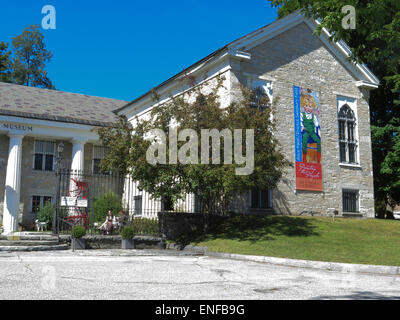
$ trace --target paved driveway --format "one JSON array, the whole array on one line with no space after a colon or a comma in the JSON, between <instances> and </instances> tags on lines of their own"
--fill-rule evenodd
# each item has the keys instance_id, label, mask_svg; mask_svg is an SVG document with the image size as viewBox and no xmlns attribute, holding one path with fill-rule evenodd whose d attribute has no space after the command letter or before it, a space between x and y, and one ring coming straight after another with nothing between
<instances>
[{"instance_id":1,"label":"paved driveway","mask_svg":"<svg viewBox=\"0 0 400 320\"><path fill-rule=\"evenodd\" d=\"M169 251L133 250L90 250L77 252L68 251L17 253L0 253L0 299L217 299L400 299L400 277L387 275L353 274L281 266L245 261L221 259L204 256L197 256Z\"/></svg>"}]
</instances>

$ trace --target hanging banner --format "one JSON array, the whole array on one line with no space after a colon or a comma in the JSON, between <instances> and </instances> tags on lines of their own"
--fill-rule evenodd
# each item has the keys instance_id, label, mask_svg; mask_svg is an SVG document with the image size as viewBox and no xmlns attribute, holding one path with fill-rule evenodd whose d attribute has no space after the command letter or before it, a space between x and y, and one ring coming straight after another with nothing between
<instances>
[{"instance_id":1,"label":"hanging banner","mask_svg":"<svg viewBox=\"0 0 400 320\"><path fill-rule=\"evenodd\" d=\"M294 102L295 143L296 180L296 190L323 191L322 175L321 152L320 103L318 93L310 89L305 89L297 86L293 86Z\"/></svg>"}]
</instances>

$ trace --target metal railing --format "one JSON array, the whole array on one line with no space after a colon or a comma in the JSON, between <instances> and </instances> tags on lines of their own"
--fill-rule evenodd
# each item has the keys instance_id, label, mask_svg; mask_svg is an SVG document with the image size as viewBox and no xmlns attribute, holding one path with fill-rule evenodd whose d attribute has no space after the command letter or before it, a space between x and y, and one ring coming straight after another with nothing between
<instances>
[{"instance_id":1,"label":"metal railing","mask_svg":"<svg viewBox=\"0 0 400 320\"><path fill-rule=\"evenodd\" d=\"M188 194L182 199L173 202L169 198L155 199L147 192L138 189L137 183L128 177L116 173L104 174L96 174L89 172L62 169L57 171L58 180L57 195L55 210L55 234L70 233L72 228L77 225L83 226L89 234L97 234L103 231L109 209L116 219L122 215L126 215L130 221L137 218L157 219L159 212L168 211L191 213L205 213L209 212L220 215L226 212L226 204L222 201L215 201L207 202L201 201L200 197L193 194Z\"/></svg>"}]
</instances>

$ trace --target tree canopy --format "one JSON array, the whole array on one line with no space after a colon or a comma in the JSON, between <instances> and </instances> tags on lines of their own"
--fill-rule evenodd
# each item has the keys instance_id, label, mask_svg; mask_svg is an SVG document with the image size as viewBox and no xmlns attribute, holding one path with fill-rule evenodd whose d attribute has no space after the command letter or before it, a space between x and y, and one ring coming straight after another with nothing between
<instances>
[{"instance_id":1,"label":"tree canopy","mask_svg":"<svg viewBox=\"0 0 400 320\"><path fill-rule=\"evenodd\" d=\"M5 42L0 42L0 82L11 82L17 84L29 86L40 87L51 89L55 89L55 88L48 76L47 71L45 70L52 57L52 52L47 49L44 42L44 36L40 31L38 25L31 25L23 30L22 34L13 38L12 41L12 51L7 51L9 45Z\"/></svg>"},{"instance_id":2,"label":"tree canopy","mask_svg":"<svg viewBox=\"0 0 400 320\"><path fill-rule=\"evenodd\" d=\"M278 143L272 133L275 125L271 114L274 108L270 103L254 102L254 93L243 88L243 99L232 104L228 107L222 109L217 90L222 86L220 80L209 93L199 87L176 97L171 97L169 102L157 105L152 108L148 117L136 117L132 126L125 117L121 117L119 125L114 128L102 128L99 133L104 145L110 149L100 165L106 170L120 169L138 183L139 189L147 191L155 198L167 198L173 201L184 198L185 194L195 194L202 204L202 212L207 213L225 210L234 193L257 189L274 188L281 177L283 170L289 163L279 150ZM203 152L199 146L196 151L185 149L189 136L177 139L177 152L184 157L195 157L194 162L186 163L179 161L171 164L171 160L177 156L171 153L170 134L173 129L178 133L190 128L193 134L199 137L203 134L202 129L215 129L222 133L225 128L232 132L236 129L254 129L254 170L249 175L238 175L236 169L244 166L234 161L230 164L221 161L217 163L212 161L213 152L216 151L225 156L226 138L216 141L208 139L207 144L212 141L212 147L207 147L207 165L202 160ZM147 161L146 154L155 139L149 139L148 133L154 129L160 129L166 133L165 150L168 159L166 163L153 165ZM247 142L244 131L239 143L241 151L245 155ZM217 202L219 207L214 206Z\"/></svg>"},{"instance_id":3,"label":"tree canopy","mask_svg":"<svg viewBox=\"0 0 400 320\"><path fill-rule=\"evenodd\" d=\"M45 71L45 67L52 57L51 51L47 50L44 41L44 36L39 30L39 26L33 25L24 29L21 35L15 37L12 41L15 57L13 64L13 78L15 83L28 86L42 87L51 89L55 89L47 75L47 71Z\"/></svg>"},{"instance_id":4,"label":"tree canopy","mask_svg":"<svg viewBox=\"0 0 400 320\"><path fill-rule=\"evenodd\" d=\"M10 82L11 80L11 73L10 69L11 65L11 61L10 58L11 52L7 50L8 48L8 44L4 42L0 42L0 82Z\"/></svg>"}]
</instances>

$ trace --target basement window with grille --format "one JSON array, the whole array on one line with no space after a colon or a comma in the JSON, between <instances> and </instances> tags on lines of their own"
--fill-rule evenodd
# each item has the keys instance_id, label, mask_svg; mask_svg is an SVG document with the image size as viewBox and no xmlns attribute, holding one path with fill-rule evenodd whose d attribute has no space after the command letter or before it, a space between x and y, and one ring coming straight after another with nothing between
<instances>
[{"instance_id":1,"label":"basement window with grille","mask_svg":"<svg viewBox=\"0 0 400 320\"><path fill-rule=\"evenodd\" d=\"M272 195L271 190L266 189L258 190L257 189L251 191L251 199L250 208L255 209L263 209L272 208L272 200L271 202Z\"/></svg>"},{"instance_id":2,"label":"basement window with grille","mask_svg":"<svg viewBox=\"0 0 400 320\"><path fill-rule=\"evenodd\" d=\"M343 206L343 212L354 212L358 213L359 211L359 191L357 190L343 190L342 192Z\"/></svg>"}]
</instances>

